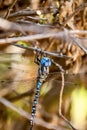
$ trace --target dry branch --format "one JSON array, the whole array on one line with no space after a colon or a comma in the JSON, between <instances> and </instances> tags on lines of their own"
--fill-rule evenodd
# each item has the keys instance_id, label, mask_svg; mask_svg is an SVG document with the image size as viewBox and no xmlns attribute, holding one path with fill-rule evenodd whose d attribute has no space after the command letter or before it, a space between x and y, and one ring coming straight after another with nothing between
<instances>
[{"instance_id":1,"label":"dry branch","mask_svg":"<svg viewBox=\"0 0 87 130\"><path fill-rule=\"evenodd\" d=\"M56 38L58 38L64 40L65 39L74 41L74 44L75 42L77 46L79 46L87 55L87 51L86 47L85 49L78 38L79 41L76 41L78 40L74 37L72 36L71 38L71 34L80 33L82 32L83 35L83 33L87 33L87 31L83 31L85 32L81 31L77 31L79 30L73 31L69 31L65 29L65 31L55 32L52 33L48 32L50 33L37 34L29 36L16 37L3 39L0 39L0 43L2 44L6 43L7 44L16 42L21 41L27 41L38 40L51 37Z\"/></svg>"},{"instance_id":2,"label":"dry branch","mask_svg":"<svg viewBox=\"0 0 87 130\"><path fill-rule=\"evenodd\" d=\"M7 30L18 31L24 34L25 34L21 26L16 23L10 22L9 21L2 18L0 18L0 30L5 30L6 31Z\"/></svg>"}]
</instances>

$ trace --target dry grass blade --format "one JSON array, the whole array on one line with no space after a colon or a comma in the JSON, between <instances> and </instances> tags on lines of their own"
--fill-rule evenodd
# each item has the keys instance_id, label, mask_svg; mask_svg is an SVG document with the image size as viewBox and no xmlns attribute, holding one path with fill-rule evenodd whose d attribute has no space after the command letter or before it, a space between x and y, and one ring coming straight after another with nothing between
<instances>
[{"instance_id":1,"label":"dry grass blade","mask_svg":"<svg viewBox=\"0 0 87 130\"><path fill-rule=\"evenodd\" d=\"M84 3L79 6L77 8L74 12L67 17L63 24L66 25L66 24L71 18L77 14L86 7L87 7L87 3Z\"/></svg>"},{"instance_id":2,"label":"dry grass blade","mask_svg":"<svg viewBox=\"0 0 87 130\"><path fill-rule=\"evenodd\" d=\"M12 4L8 10L6 14L5 18L8 19L8 15L9 16L12 9L18 0L14 0Z\"/></svg>"},{"instance_id":3,"label":"dry grass blade","mask_svg":"<svg viewBox=\"0 0 87 130\"><path fill-rule=\"evenodd\" d=\"M81 42L82 41L77 38L70 36L70 39L77 45L87 54L87 49L84 47L83 46L81 43Z\"/></svg>"}]
</instances>

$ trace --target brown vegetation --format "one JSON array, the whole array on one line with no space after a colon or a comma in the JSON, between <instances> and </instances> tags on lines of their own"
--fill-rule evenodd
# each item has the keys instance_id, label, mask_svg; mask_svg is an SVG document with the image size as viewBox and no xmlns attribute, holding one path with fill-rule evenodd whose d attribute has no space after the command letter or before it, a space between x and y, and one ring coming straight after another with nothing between
<instances>
[{"instance_id":1,"label":"brown vegetation","mask_svg":"<svg viewBox=\"0 0 87 130\"><path fill-rule=\"evenodd\" d=\"M14 46L21 43L28 46L26 47L40 48L45 51L50 52L54 52L55 54L60 53L65 56L71 58L59 58L52 55L51 56L54 60L62 66L66 72L75 74L82 73L87 73L87 14L87 1L85 0L27 0L1 0L0 3L0 62L0 71L1 69L0 76L1 76L0 80L7 79L14 81L9 83L1 82L0 89L0 102L3 104L0 104L0 114L1 112L0 121L0 130L7 130L5 129L14 130L12 129L21 130L29 130L29 124L28 120L30 119L30 114L31 105L31 101L33 97L34 92L34 88L31 86L35 86L35 76L37 75L37 66L33 63L34 59L35 52L28 49L24 49L20 47L16 47ZM35 121L35 130L41 129L42 130L52 129L59 130L65 130L66 125L58 116L57 104L56 104L59 93L55 94L52 84L58 87L56 84L51 81L51 85L52 90L46 90L47 91L42 90L41 101L38 106L39 111L37 113L37 117ZM74 119L70 110L70 106L73 112L74 107L72 107L71 100L72 96L70 99L69 97L72 92L72 89L68 88L68 94L64 93L64 100L66 99L65 104L64 102L62 108L64 113L67 117L67 118L72 120L77 127L85 130L87 129L87 119L85 119L85 115L87 116L87 111L84 115L83 123L79 127L76 122L73 121ZM23 80L26 78L31 80L27 83L21 82L20 84L13 82L19 79ZM81 85L86 83L87 77L86 75L80 78ZM79 82L79 78L74 77L73 75L71 79L68 75L69 80L74 82L74 78L76 82ZM19 116L12 111L12 112L4 107L4 105L12 109L20 114ZM58 68L53 66L50 70L53 72L59 69ZM81 92L85 93L87 99L87 90L82 89ZM13 68L9 70L5 68L9 66ZM22 75L22 68L29 73L24 72ZM57 80L57 77L60 81L60 77L54 76L56 77L52 77ZM11 57L6 53L11 53L12 55ZM19 105L19 108L16 108L15 105ZM50 96L51 91L52 91L53 96ZM55 103L57 106L52 107ZM12 102L16 102L14 106ZM15 68L19 68L19 70L14 69ZM33 82L30 81L34 78ZM69 105L65 106L68 102ZM17 55L18 52L21 55ZM47 104L46 100L49 102ZM55 107L57 109L54 111ZM67 77L64 79L67 80ZM56 88L59 89L61 88Z\"/></svg>"}]
</instances>

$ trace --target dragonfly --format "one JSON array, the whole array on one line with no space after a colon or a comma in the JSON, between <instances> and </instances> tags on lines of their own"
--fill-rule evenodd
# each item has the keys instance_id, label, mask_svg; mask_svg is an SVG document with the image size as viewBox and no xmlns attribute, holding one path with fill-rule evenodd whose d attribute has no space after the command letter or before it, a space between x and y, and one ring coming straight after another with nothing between
<instances>
[{"instance_id":1,"label":"dragonfly","mask_svg":"<svg viewBox=\"0 0 87 130\"><path fill-rule=\"evenodd\" d=\"M26 78L24 78L26 73L26 75L29 74L30 69L25 69L29 67L27 66L28 62L23 65L23 59L25 63L26 59L26 58L23 57L19 54L8 54L2 53L4 54L0 54L0 69L1 67L0 76L1 77L0 80L1 96L3 96L7 93L3 93L2 95L3 89L3 87L8 86L8 91L4 91L8 93L14 89L15 85L17 88L17 85L20 81L21 86L25 85L29 86L30 80L32 80L33 77L31 75L33 75L34 74L30 74L31 77L31 79L26 76ZM32 130L33 129L35 113L36 113L36 109L38 102L39 95L40 89L46 79L49 80L50 77L51 80L51 82L53 77L53 82L54 80L57 85L58 83L60 87L61 83L61 81L57 80L61 78L61 76L60 72L55 72L49 73L49 67L51 66L52 62L54 63L51 59L46 56L38 55L37 57L36 55L35 62L38 64L39 68L35 70L39 71L38 72L36 84L36 90L33 103L32 108L32 110L30 122L30 130ZM66 79L65 86L68 85L78 85L74 83L73 84L72 80L77 78L77 80L79 76L80 78L80 75L76 76L72 74L71 75L67 75L65 81ZM13 73L13 77L14 76L13 72L17 74L14 79L12 76ZM56 64L56 66L58 65L59 68L63 70L61 66L60 68L60 65ZM71 78L71 81L68 81L68 78ZM6 72L9 75L5 75ZM36 77L34 77L34 79L35 81ZM72 128L75 130L73 126ZM11 86L9 85L10 83L11 85ZM13 85L13 89L12 87ZM10 88L12 89L9 89Z\"/></svg>"}]
</instances>

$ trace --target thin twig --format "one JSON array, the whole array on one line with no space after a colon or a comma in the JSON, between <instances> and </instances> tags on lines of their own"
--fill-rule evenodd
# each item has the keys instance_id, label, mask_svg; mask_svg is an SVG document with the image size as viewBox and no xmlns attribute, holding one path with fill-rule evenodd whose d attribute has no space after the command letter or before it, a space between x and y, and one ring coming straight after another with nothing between
<instances>
[{"instance_id":1,"label":"thin twig","mask_svg":"<svg viewBox=\"0 0 87 130\"><path fill-rule=\"evenodd\" d=\"M74 128L72 124L71 125L70 121L65 118L65 116L63 116L62 111L62 104L63 100L62 102L64 88L64 74L65 73L61 72L62 82L60 93L59 98L59 107L58 112L59 110L59 115L70 127L74 130L76 130L76 128Z\"/></svg>"},{"instance_id":2,"label":"thin twig","mask_svg":"<svg viewBox=\"0 0 87 130\"><path fill-rule=\"evenodd\" d=\"M40 18L33 16L35 17L29 16L27 16L28 20L36 21L37 22L41 20L43 21L47 21L49 19L45 18Z\"/></svg>"},{"instance_id":3,"label":"thin twig","mask_svg":"<svg viewBox=\"0 0 87 130\"><path fill-rule=\"evenodd\" d=\"M28 10L20 10L16 12L15 12L11 14L10 14L8 18L18 17L22 16L26 16L35 15L37 14L36 11L32 10L26 11Z\"/></svg>"},{"instance_id":4,"label":"thin twig","mask_svg":"<svg viewBox=\"0 0 87 130\"><path fill-rule=\"evenodd\" d=\"M62 66L57 63L52 59L51 60L51 61L54 65L58 67L61 72L65 72L65 71Z\"/></svg>"},{"instance_id":5,"label":"thin twig","mask_svg":"<svg viewBox=\"0 0 87 130\"><path fill-rule=\"evenodd\" d=\"M76 10L71 14L70 14L64 22L63 25L67 25L66 24L71 18L77 14L86 7L87 7L87 3L84 3L82 4L76 8Z\"/></svg>"},{"instance_id":6,"label":"thin twig","mask_svg":"<svg viewBox=\"0 0 87 130\"><path fill-rule=\"evenodd\" d=\"M5 14L5 19L9 19L8 18L12 9L18 0L14 0L12 4L8 10L7 11L6 16Z\"/></svg>"},{"instance_id":7,"label":"thin twig","mask_svg":"<svg viewBox=\"0 0 87 130\"><path fill-rule=\"evenodd\" d=\"M23 16L32 16L30 15L37 16L38 15L37 11L39 10L41 13L42 14L46 14L54 12L49 10L48 9L43 7L41 10L40 8L35 10L30 9L26 9L20 10L16 12L14 12L11 14L10 14L8 18L18 17Z\"/></svg>"},{"instance_id":8,"label":"thin twig","mask_svg":"<svg viewBox=\"0 0 87 130\"><path fill-rule=\"evenodd\" d=\"M23 45L17 44L12 44L10 45L16 46L21 48L35 51L40 52L44 54L50 55L51 56L63 58L73 58L68 56L61 54L63 53L60 53L56 52L58 53L48 52L43 50L39 48L31 47Z\"/></svg>"}]
</instances>

